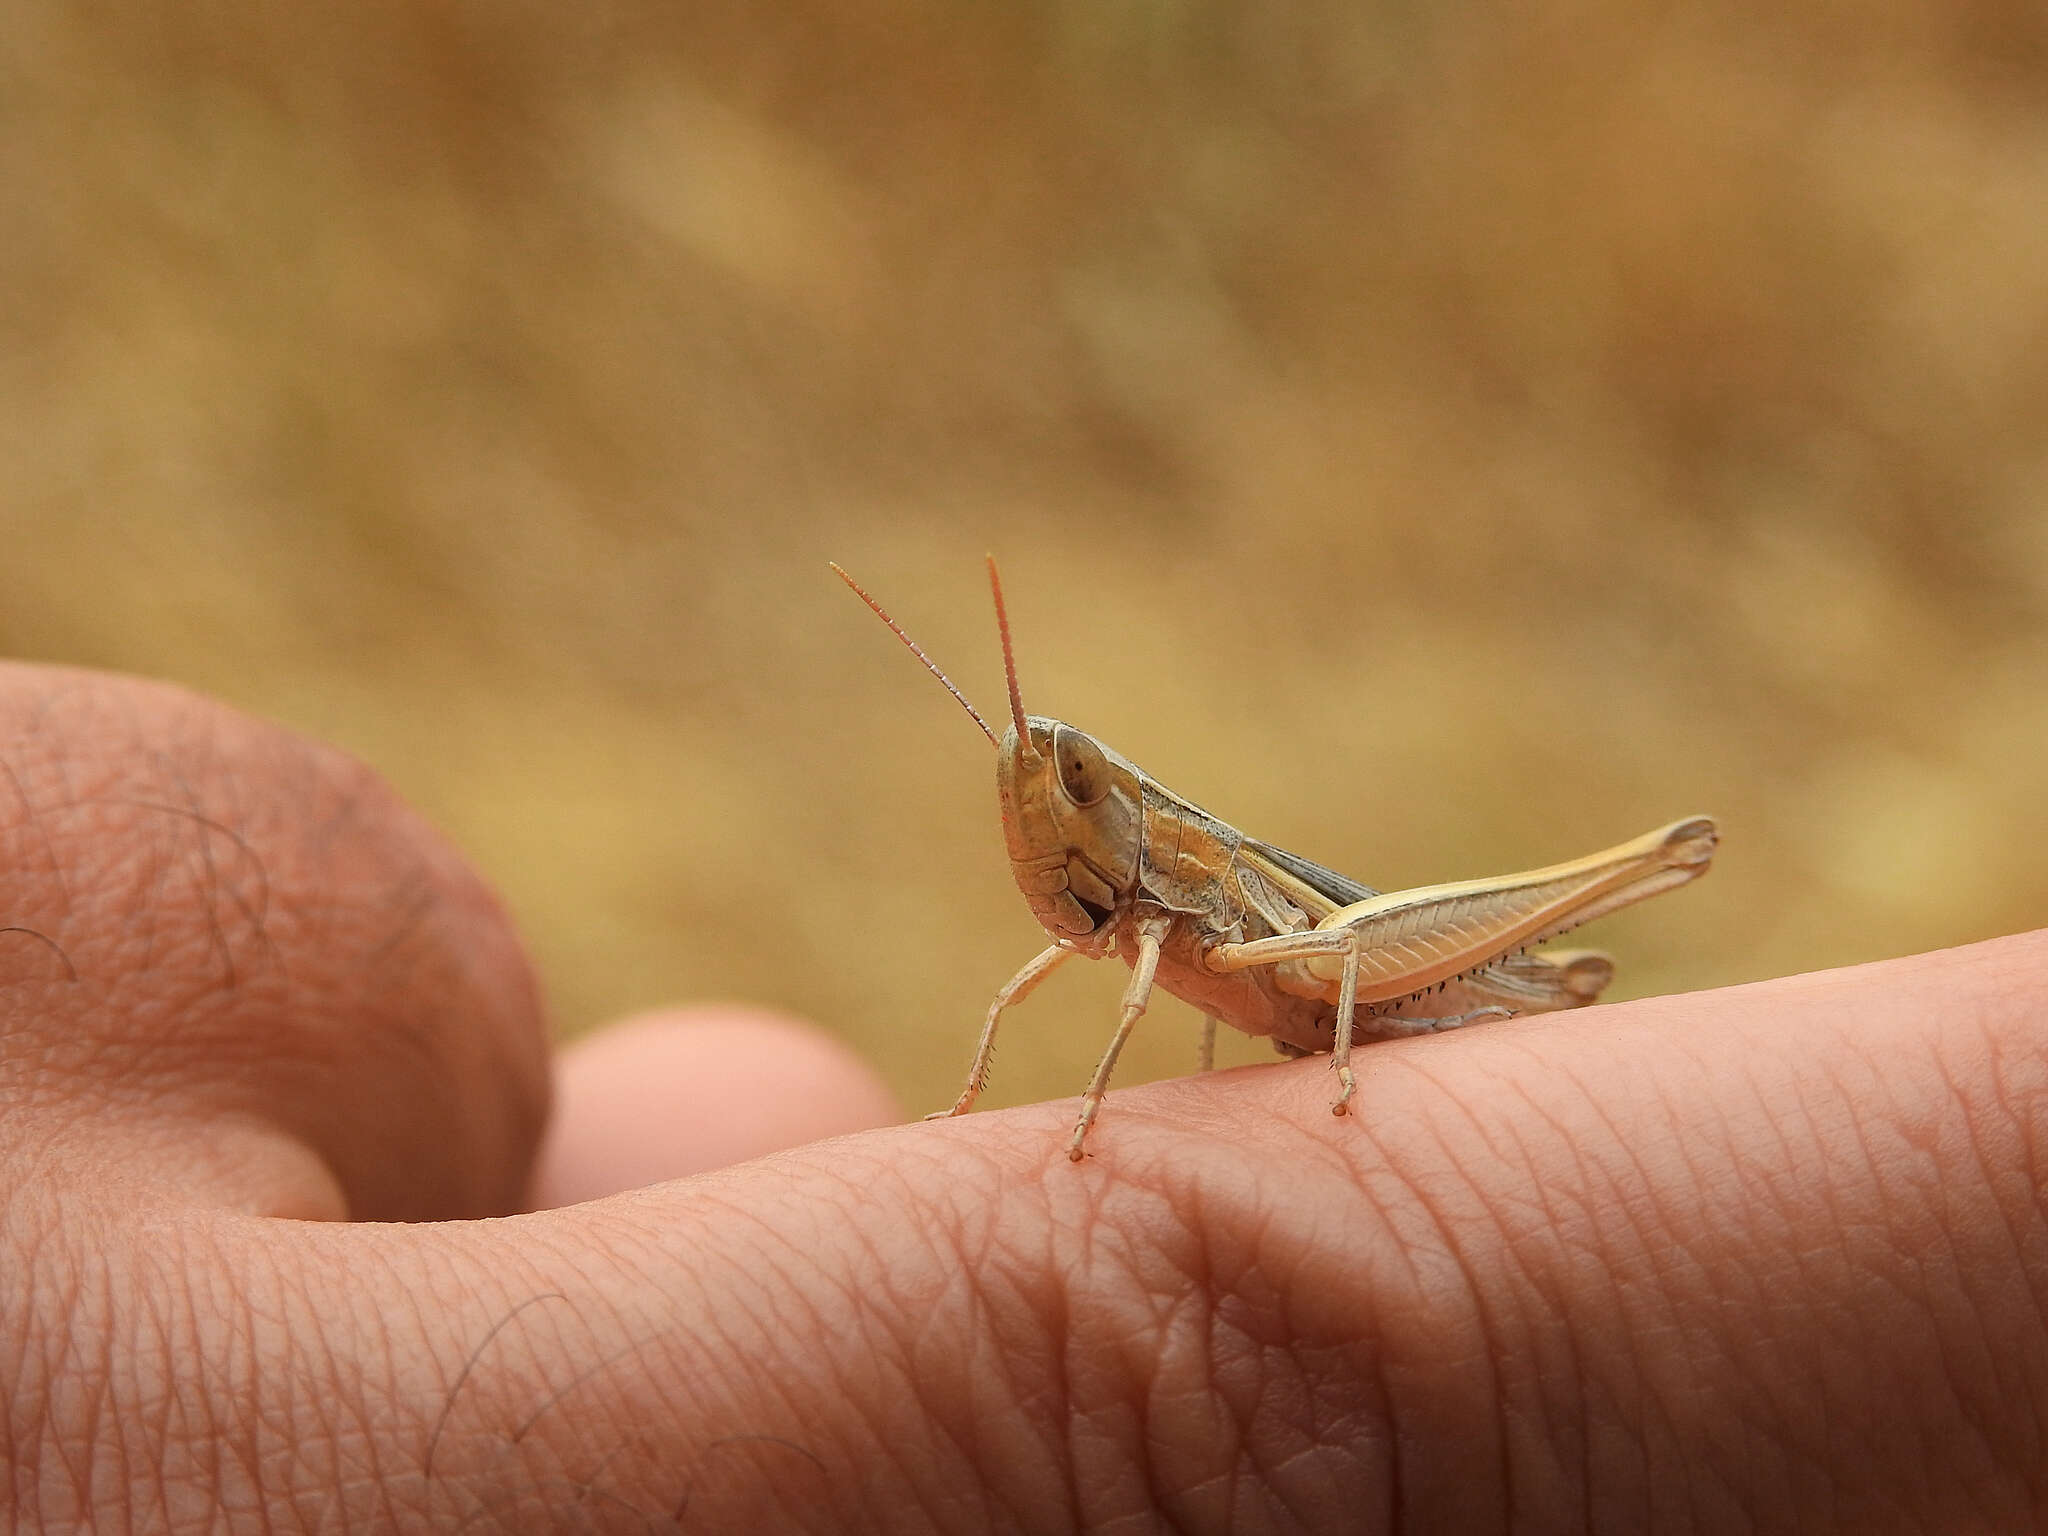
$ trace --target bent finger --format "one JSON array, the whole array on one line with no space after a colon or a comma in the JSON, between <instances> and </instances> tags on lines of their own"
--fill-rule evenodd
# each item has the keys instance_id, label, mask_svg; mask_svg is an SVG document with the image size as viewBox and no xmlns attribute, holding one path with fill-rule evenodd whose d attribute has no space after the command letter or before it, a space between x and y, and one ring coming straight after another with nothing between
<instances>
[{"instance_id":1,"label":"bent finger","mask_svg":"<svg viewBox=\"0 0 2048 1536\"><path fill-rule=\"evenodd\" d=\"M570 1044L558 1057L556 1110L539 1155L533 1204L538 1208L561 1206L732 1164L811 1141L895 1123L903 1116L878 1074L847 1047L815 1028L766 1011L730 1005L658 1011L623 1021Z\"/></svg>"},{"instance_id":2,"label":"bent finger","mask_svg":"<svg viewBox=\"0 0 2048 1536\"><path fill-rule=\"evenodd\" d=\"M82 1160L101 1175L176 1186L192 1197L273 1214L407 1218L472 1215L517 1208L547 1104L545 1044L532 977L501 907L461 859L369 770L346 756L182 690L129 677L7 664L0 667L0 998L5 1014L0 1150Z\"/></svg>"}]
</instances>

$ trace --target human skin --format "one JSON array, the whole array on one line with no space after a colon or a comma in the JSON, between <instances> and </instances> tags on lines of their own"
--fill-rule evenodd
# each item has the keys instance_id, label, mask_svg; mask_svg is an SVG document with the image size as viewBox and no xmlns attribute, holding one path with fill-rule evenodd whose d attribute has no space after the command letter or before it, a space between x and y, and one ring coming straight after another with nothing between
<instances>
[{"instance_id":1,"label":"human skin","mask_svg":"<svg viewBox=\"0 0 2048 1536\"><path fill-rule=\"evenodd\" d=\"M871 1073L816 1034L743 1012L652 1019L568 1058L563 1113L536 1172L551 1074L531 973L496 903L449 849L366 770L334 753L180 691L91 673L0 667L0 1381L11 1510L20 1529L919 1530L2031 1530L2043 1523L2048 1273L2042 1182L2048 1099L2048 935L2034 934L1886 964L1371 1046L1350 1118L1332 1118L1323 1058L1119 1091L1078 1167L1062 1155L1071 1102L814 1140L890 1113ZM514 1217L530 1193L569 1199L672 1173L695 1176Z\"/></svg>"}]
</instances>

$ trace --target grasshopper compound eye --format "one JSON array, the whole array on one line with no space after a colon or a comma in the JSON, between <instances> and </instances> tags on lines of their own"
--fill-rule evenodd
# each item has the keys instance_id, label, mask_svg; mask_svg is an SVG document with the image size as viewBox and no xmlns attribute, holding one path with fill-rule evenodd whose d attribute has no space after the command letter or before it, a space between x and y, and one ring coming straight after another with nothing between
<instances>
[{"instance_id":1,"label":"grasshopper compound eye","mask_svg":"<svg viewBox=\"0 0 2048 1536\"><path fill-rule=\"evenodd\" d=\"M1053 754L1060 785L1065 794L1077 807L1085 808L1100 802L1109 792L1113 783L1110 767L1100 746L1086 734L1061 724L1056 728L1053 739Z\"/></svg>"}]
</instances>

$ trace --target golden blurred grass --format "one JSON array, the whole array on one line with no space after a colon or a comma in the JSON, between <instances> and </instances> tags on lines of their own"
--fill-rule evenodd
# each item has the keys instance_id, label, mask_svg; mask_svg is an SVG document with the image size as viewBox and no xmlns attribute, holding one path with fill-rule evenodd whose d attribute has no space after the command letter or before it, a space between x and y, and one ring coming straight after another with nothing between
<instances>
[{"instance_id":1,"label":"golden blurred grass","mask_svg":"<svg viewBox=\"0 0 2048 1536\"><path fill-rule=\"evenodd\" d=\"M2039 923L2048 897L2048 11L2020 0L1645 7L1604 0L1510 8L1182 3L557 8L313 1L289 7L24 7L0 37L0 507L7 652L168 675L350 746L398 781L502 887L538 954L564 1028L678 997L747 996L822 1018L860 1045L919 1109L951 1095L988 995L1040 942L1003 864L985 744L824 570L843 561L987 704L1001 688L978 556L1004 559L1030 706L1085 725L1245 829L1382 885L1475 875L1578 853L1696 809L1725 819L1721 864L1706 884L1603 925L1628 992L1709 985L1957 942ZM1065 973L1009 1027L994 1102L1075 1091L1107 1032L1117 976ZM1163 1004L1119 1081L1188 1068L1192 1017Z\"/></svg>"}]
</instances>

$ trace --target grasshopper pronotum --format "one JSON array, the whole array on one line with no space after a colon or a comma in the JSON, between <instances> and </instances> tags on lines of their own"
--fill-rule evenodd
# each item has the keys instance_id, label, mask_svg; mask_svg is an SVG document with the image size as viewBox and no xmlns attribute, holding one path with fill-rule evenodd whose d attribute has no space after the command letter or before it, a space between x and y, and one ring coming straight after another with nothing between
<instances>
[{"instance_id":1,"label":"grasshopper pronotum","mask_svg":"<svg viewBox=\"0 0 2048 1536\"><path fill-rule=\"evenodd\" d=\"M1157 984L1204 1012L1202 1066L1211 1065L1217 1020L1253 1036L1267 1036L1288 1057L1329 1051L1340 1084L1332 1112L1343 1116L1357 1086L1349 1057L1355 1038L1381 1039L1448 1029L1486 1018L1578 1007L1595 1001L1614 973L1608 956L1591 950L1526 953L1526 947L1695 878L1709 866L1719 837L1713 820L1695 816L1577 860L1517 874L1382 893L1243 833L1174 793L1099 741L1062 721L1024 714L999 576L992 556L987 566L1005 662L1011 721L1001 737L874 599L836 564L831 567L942 683L995 745L1003 829L1015 881L1052 942L1000 990L989 1008L965 1087L954 1105L927 1118L965 1114L984 1086L999 1018L1069 957L1120 957L1132 968L1117 1029L1089 1085L1067 1151L1078 1162L1120 1052Z\"/></svg>"}]
</instances>

